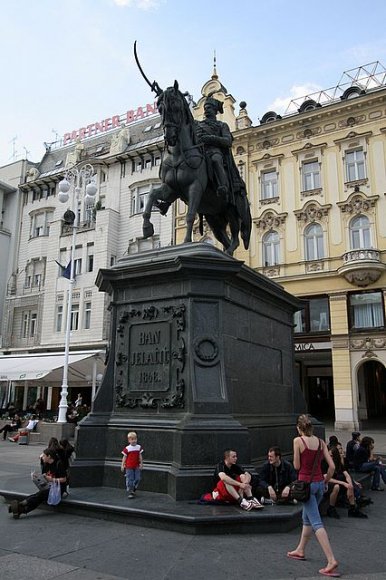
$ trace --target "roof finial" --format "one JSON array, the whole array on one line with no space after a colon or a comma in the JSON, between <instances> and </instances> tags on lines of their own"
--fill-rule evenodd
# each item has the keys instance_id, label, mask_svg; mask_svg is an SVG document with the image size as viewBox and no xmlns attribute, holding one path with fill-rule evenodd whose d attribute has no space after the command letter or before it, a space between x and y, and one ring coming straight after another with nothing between
<instances>
[{"instance_id":1,"label":"roof finial","mask_svg":"<svg viewBox=\"0 0 386 580\"><path fill-rule=\"evenodd\" d=\"M216 67L216 50L214 50L214 61L213 70L212 79L218 79L218 77Z\"/></svg>"}]
</instances>

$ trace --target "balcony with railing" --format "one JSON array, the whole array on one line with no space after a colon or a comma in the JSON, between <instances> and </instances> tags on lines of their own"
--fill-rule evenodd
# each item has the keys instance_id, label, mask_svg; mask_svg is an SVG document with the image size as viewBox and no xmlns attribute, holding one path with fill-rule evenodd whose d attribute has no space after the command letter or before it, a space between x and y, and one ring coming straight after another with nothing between
<instances>
[{"instance_id":1,"label":"balcony with railing","mask_svg":"<svg viewBox=\"0 0 386 580\"><path fill-rule=\"evenodd\" d=\"M342 258L343 264L338 270L339 274L344 276L348 282L356 286L365 287L377 281L380 277L382 272L386 270L386 265L381 260L381 254L379 250L371 248L365 248L363 249L359 249L351 250L345 253Z\"/></svg>"},{"instance_id":2,"label":"balcony with railing","mask_svg":"<svg viewBox=\"0 0 386 580\"><path fill-rule=\"evenodd\" d=\"M85 231L95 230L96 224L95 220L93 219L89 219L91 220L83 221L79 222L78 226L77 227L77 233L81 233ZM69 235L72 234L73 230L73 226L62 221L61 236Z\"/></svg>"}]
</instances>

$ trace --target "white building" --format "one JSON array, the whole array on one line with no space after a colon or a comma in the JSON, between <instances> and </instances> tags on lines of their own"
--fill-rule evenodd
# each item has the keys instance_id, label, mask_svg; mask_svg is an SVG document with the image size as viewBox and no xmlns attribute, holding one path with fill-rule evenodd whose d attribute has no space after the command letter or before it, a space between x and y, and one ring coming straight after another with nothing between
<instances>
[{"instance_id":1,"label":"white building","mask_svg":"<svg viewBox=\"0 0 386 580\"><path fill-rule=\"evenodd\" d=\"M41 395L51 411L56 412L59 400L63 364L69 282L59 265L67 266L70 260L72 241L72 227L64 223L63 216L67 208L78 212L79 224L76 235L74 264L76 276L72 297L69 381L69 400L74 401L78 392L82 393L84 402L89 404L99 376L103 372L105 352L109 335L108 296L99 292L94 283L99 269L110 267L125 254L168 245L174 243L173 214L163 217L156 210L152 218L156 235L145 241L142 236L142 214L150 186L160 182L158 175L163 145L163 138L159 115L150 111L150 115L135 122L132 116L129 124L115 121L116 129L106 130L107 126L94 127L92 136L79 140L74 132L66 136L69 144L56 148L48 148L40 163L31 165L20 175L22 184L0 183L0 202L18 193L21 197L20 216L12 209L12 220L17 220L16 239L10 238L6 247L1 246L0 261L1 268L15 247L16 259L8 262L5 276L0 277L0 302L4 303L2 344L0 350L0 384L7 393L7 400L14 399L18 408L25 409ZM61 203L57 197L59 181L74 163L80 167L85 163L92 163L96 173L97 192L95 205L90 207L82 198L77 208Z\"/></svg>"}]
</instances>

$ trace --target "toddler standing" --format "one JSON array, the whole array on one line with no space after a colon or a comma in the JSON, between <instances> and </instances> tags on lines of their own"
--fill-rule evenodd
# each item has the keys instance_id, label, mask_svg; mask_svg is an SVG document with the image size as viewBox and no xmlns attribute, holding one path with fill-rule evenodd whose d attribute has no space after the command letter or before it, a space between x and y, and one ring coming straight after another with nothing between
<instances>
[{"instance_id":1,"label":"toddler standing","mask_svg":"<svg viewBox=\"0 0 386 580\"><path fill-rule=\"evenodd\" d=\"M132 500L135 496L135 492L141 479L141 472L143 465L142 455L143 451L142 447L137 443L137 433L133 431L128 433L127 437L128 439L128 445L122 450L122 456L121 471L125 473L126 483L126 489L128 493L128 498Z\"/></svg>"}]
</instances>

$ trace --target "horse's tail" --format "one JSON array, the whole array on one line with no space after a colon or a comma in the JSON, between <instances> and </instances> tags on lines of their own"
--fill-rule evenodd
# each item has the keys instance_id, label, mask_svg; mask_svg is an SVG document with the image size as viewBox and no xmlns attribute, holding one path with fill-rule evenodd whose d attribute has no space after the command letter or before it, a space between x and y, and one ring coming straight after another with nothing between
<instances>
[{"instance_id":1,"label":"horse's tail","mask_svg":"<svg viewBox=\"0 0 386 580\"><path fill-rule=\"evenodd\" d=\"M236 195L236 204L241 223L240 232L244 247L246 250L249 248L249 244L252 227L252 220L250 210L249 203L245 190L238 195Z\"/></svg>"},{"instance_id":2,"label":"horse's tail","mask_svg":"<svg viewBox=\"0 0 386 580\"><path fill-rule=\"evenodd\" d=\"M199 215L199 232L202 237L204 232L203 221L203 215L201 212Z\"/></svg>"}]
</instances>

